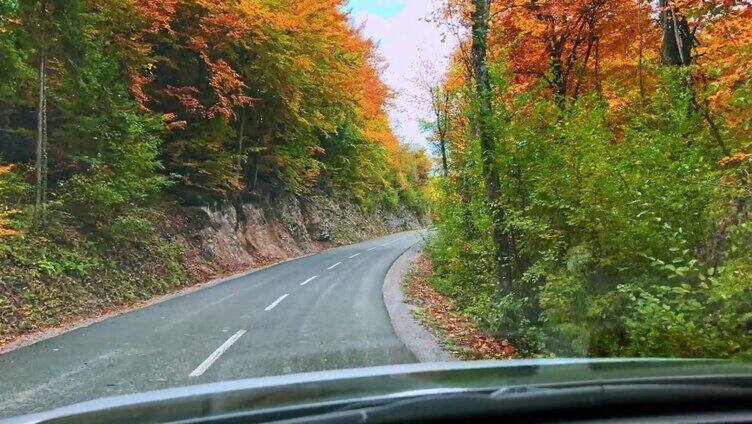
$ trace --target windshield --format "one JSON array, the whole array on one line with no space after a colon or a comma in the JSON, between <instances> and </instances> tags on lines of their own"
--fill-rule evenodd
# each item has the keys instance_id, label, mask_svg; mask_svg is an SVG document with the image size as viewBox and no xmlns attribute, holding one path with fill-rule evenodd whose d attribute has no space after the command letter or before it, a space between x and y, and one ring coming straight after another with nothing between
<instances>
[{"instance_id":1,"label":"windshield","mask_svg":"<svg viewBox=\"0 0 752 424\"><path fill-rule=\"evenodd\" d=\"M752 360L752 1L635 0L75 0L0 0L0 419L107 397L261 377L426 362L576 358L699 358Z\"/></svg>"}]
</instances>

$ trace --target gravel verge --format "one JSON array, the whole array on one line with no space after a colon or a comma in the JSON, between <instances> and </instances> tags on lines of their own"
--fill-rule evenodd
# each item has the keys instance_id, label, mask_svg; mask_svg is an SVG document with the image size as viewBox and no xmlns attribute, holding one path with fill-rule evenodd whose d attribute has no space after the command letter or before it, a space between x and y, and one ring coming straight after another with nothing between
<instances>
[{"instance_id":1,"label":"gravel verge","mask_svg":"<svg viewBox=\"0 0 752 424\"><path fill-rule=\"evenodd\" d=\"M414 259L418 257L422 249L422 243L417 243L402 254L393 264L386 275L383 286L383 298L396 335L412 354L421 362L438 362L457 361L458 359L442 349L437 338L433 335L415 318L411 312L412 307L405 302L402 286L405 275Z\"/></svg>"}]
</instances>

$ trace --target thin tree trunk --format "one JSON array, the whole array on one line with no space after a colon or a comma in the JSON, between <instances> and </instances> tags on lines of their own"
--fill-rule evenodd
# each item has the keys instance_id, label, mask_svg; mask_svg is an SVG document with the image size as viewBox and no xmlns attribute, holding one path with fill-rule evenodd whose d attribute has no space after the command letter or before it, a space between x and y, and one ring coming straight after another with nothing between
<instances>
[{"instance_id":1,"label":"thin tree trunk","mask_svg":"<svg viewBox=\"0 0 752 424\"><path fill-rule=\"evenodd\" d=\"M39 224L44 214L44 207L46 200L46 176L47 172L46 135L47 130L46 115L46 67L47 61L46 30L45 26L46 14L46 1L42 0L40 7L40 21L41 29L38 79L39 77L38 106L38 121L36 151L36 187L35 210L35 219Z\"/></svg>"},{"instance_id":2,"label":"thin tree trunk","mask_svg":"<svg viewBox=\"0 0 752 424\"><path fill-rule=\"evenodd\" d=\"M552 82L555 100L557 106L560 110L564 110L566 107L567 82L564 76L560 49L555 46L551 46L549 50L550 71L552 76Z\"/></svg>"},{"instance_id":3,"label":"thin tree trunk","mask_svg":"<svg viewBox=\"0 0 752 424\"><path fill-rule=\"evenodd\" d=\"M482 169L484 176L486 199L492 214L492 238L495 250L496 261L497 287L499 294L504 295L509 294L511 287L511 260L513 256L510 251L510 237L504 226L505 214L500 204L501 197L499 185L499 175L494 164L494 136L491 124L492 116L492 108L491 89L487 61L487 46L490 15L490 0L474 0L475 9L473 14L472 31L472 61L478 99L478 128L481 150Z\"/></svg>"},{"instance_id":4,"label":"thin tree trunk","mask_svg":"<svg viewBox=\"0 0 752 424\"><path fill-rule=\"evenodd\" d=\"M440 137L440 147L442 163L442 168L444 177L448 177L448 163L446 147L446 140L444 135L443 135L441 136Z\"/></svg>"},{"instance_id":5,"label":"thin tree trunk","mask_svg":"<svg viewBox=\"0 0 752 424\"><path fill-rule=\"evenodd\" d=\"M599 97L603 98L603 94L601 77L600 72L600 37L596 36L595 41L595 76L596 90L599 96Z\"/></svg>"},{"instance_id":6,"label":"thin tree trunk","mask_svg":"<svg viewBox=\"0 0 752 424\"><path fill-rule=\"evenodd\" d=\"M260 152L256 152L255 154L254 163L254 174L251 191L255 192L257 186L258 176L259 166L260 156Z\"/></svg>"},{"instance_id":7,"label":"thin tree trunk","mask_svg":"<svg viewBox=\"0 0 752 424\"><path fill-rule=\"evenodd\" d=\"M641 8L638 12L637 20L638 28L639 45L638 52L638 66L639 88L641 102L644 106L645 100L645 95L644 72L643 68L644 66L644 43L642 27L641 20Z\"/></svg>"},{"instance_id":8,"label":"thin tree trunk","mask_svg":"<svg viewBox=\"0 0 752 424\"><path fill-rule=\"evenodd\" d=\"M43 105L43 116L42 149L42 211L44 215L46 209L48 193L48 113L48 97L46 84L47 72L46 65L45 67L45 79L43 84L44 88ZM47 60L46 53L45 55L45 61Z\"/></svg>"},{"instance_id":9,"label":"thin tree trunk","mask_svg":"<svg viewBox=\"0 0 752 424\"><path fill-rule=\"evenodd\" d=\"M438 138L440 152L441 156L443 176L448 176L448 169L447 150L446 146L447 142L446 138L448 133L448 108L449 96L447 91L433 86L427 82L428 92L431 98L431 107L435 117L435 131Z\"/></svg>"},{"instance_id":10,"label":"thin tree trunk","mask_svg":"<svg viewBox=\"0 0 752 424\"><path fill-rule=\"evenodd\" d=\"M710 128L711 134L714 139L718 145L719 148L725 156L730 155L730 151L724 142L723 137L709 109L700 105L694 99L693 103L695 107L708 124Z\"/></svg>"},{"instance_id":11,"label":"thin tree trunk","mask_svg":"<svg viewBox=\"0 0 752 424\"><path fill-rule=\"evenodd\" d=\"M244 145L245 132L246 122L246 111L244 106L241 112L241 117L239 129L238 148L238 168L242 170L243 169L242 156Z\"/></svg>"},{"instance_id":12,"label":"thin tree trunk","mask_svg":"<svg viewBox=\"0 0 752 424\"><path fill-rule=\"evenodd\" d=\"M582 83L584 79L585 73L590 59L593 46L596 38L595 34L596 28L591 17L589 24L588 23L590 34L589 32L588 39L586 49L584 57L583 62L578 72L577 80L573 95L574 102L578 99L578 98Z\"/></svg>"},{"instance_id":13,"label":"thin tree trunk","mask_svg":"<svg viewBox=\"0 0 752 424\"><path fill-rule=\"evenodd\" d=\"M442 103L437 103L436 112L437 124L438 124L437 128L439 133L440 150L442 162L443 176L448 177L447 139L447 135L449 130L449 95L447 91L443 89L443 96Z\"/></svg>"}]
</instances>

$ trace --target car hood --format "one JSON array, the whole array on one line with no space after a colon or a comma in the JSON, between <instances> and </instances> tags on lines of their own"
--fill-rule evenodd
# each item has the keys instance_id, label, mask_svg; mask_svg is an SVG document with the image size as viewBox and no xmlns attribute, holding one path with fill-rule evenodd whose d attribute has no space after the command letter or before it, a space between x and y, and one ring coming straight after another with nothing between
<instances>
[{"instance_id":1,"label":"car hood","mask_svg":"<svg viewBox=\"0 0 752 424\"><path fill-rule=\"evenodd\" d=\"M192 386L89 401L41 413L0 421L6 424L15 423L120 422L164 422L225 414L246 410L259 410L362 401L368 399L411 397L428 394L501 389L505 387L633 380L637 381L663 377L679 378L704 376L713 377L752 376L752 363L711 360L651 359L542 359L530 360L479 361L399 365L276 376Z\"/></svg>"}]
</instances>

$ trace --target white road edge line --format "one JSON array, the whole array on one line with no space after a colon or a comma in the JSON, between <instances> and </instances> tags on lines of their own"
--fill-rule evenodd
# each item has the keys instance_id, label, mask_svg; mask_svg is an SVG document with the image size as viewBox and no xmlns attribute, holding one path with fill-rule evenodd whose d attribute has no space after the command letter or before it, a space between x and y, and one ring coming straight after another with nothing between
<instances>
[{"instance_id":1,"label":"white road edge line","mask_svg":"<svg viewBox=\"0 0 752 424\"><path fill-rule=\"evenodd\" d=\"M273 309L281 302L287 297L289 296L289 293L288 293L281 296L271 304L265 308L265 311L270 311Z\"/></svg>"},{"instance_id":2,"label":"white road edge line","mask_svg":"<svg viewBox=\"0 0 752 424\"><path fill-rule=\"evenodd\" d=\"M317 276L313 276L308 279L300 284L300 286L304 286L310 282L319 277Z\"/></svg>"},{"instance_id":3,"label":"white road edge line","mask_svg":"<svg viewBox=\"0 0 752 424\"><path fill-rule=\"evenodd\" d=\"M230 347L242 336L246 333L246 330L240 330L233 335L218 348L203 362L195 369L190 373L189 377L197 377L203 375L210 366Z\"/></svg>"},{"instance_id":4,"label":"white road edge line","mask_svg":"<svg viewBox=\"0 0 752 424\"><path fill-rule=\"evenodd\" d=\"M356 253L356 254L349 256L348 259L352 259L360 255L362 253Z\"/></svg>"},{"instance_id":5,"label":"white road edge line","mask_svg":"<svg viewBox=\"0 0 752 424\"><path fill-rule=\"evenodd\" d=\"M327 268L327 270L331 270L333 269L342 263L343 262L338 262L333 265Z\"/></svg>"}]
</instances>

